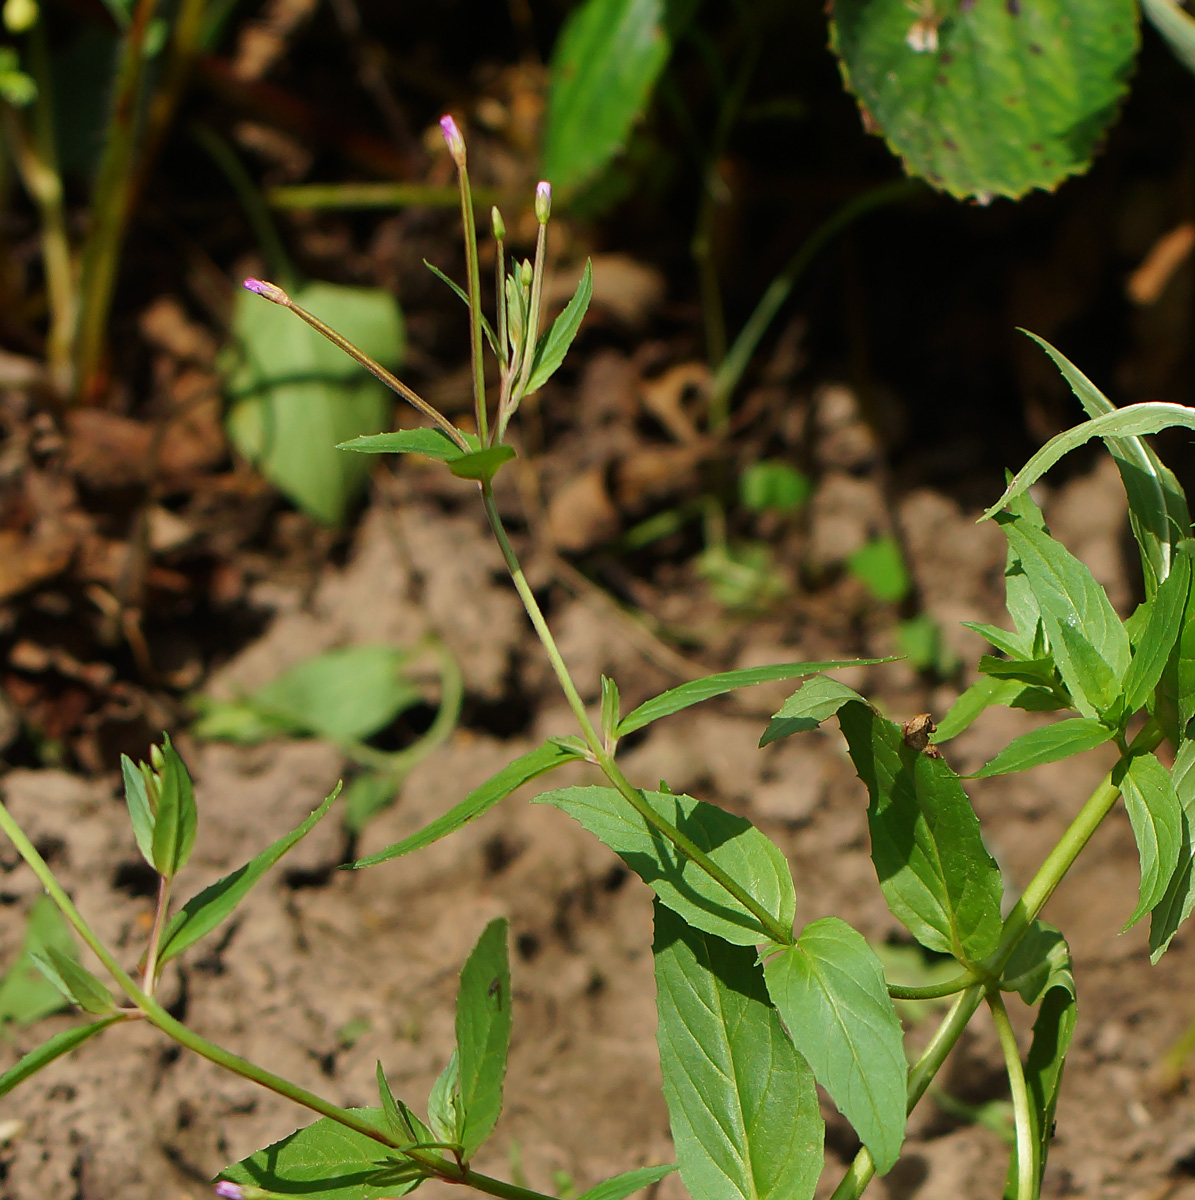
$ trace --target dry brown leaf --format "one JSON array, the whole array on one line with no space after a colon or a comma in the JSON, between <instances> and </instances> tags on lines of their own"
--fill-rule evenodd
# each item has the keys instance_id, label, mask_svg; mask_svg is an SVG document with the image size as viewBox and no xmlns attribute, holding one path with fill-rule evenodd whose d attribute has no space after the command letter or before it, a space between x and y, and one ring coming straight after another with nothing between
<instances>
[{"instance_id":1,"label":"dry brown leaf","mask_svg":"<svg viewBox=\"0 0 1195 1200\"><path fill-rule=\"evenodd\" d=\"M1126 293L1135 304L1146 306L1155 303L1160 297L1169 281L1195 247L1195 223L1183 222L1158 238L1138 267L1130 275L1126 284Z\"/></svg>"}]
</instances>

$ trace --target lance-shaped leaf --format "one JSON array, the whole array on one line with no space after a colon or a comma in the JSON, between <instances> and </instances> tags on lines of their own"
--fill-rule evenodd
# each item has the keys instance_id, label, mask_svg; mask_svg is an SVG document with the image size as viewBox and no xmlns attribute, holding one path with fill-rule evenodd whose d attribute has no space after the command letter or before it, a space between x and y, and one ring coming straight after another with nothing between
<instances>
[{"instance_id":1,"label":"lance-shaped leaf","mask_svg":"<svg viewBox=\"0 0 1195 1200\"><path fill-rule=\"evenodd\" d=\"M1116 769L1112 779L1119 788L1132 826L1140 857L1141 883L1138 903L1126 925L1126 930L1164 899L1170 880L1178 866L1183 837L1184 814L1170 775L1153 753L1135 755Z\"/></svg>"},{"instance_id":2,"label":"lance-shaped leaf","mask_svg":"<svg viewBox=\"0 0 1195 1200\"><path fill-rule=\"evenodd\" d=\"M1147 597L1152 597L1160 584L1168 577L1178 542L1189 534L1191 523L1185 496L1174 474L1164 466L1154 450L1142 438L1106 436L1104 440L1118 467L1129 504L1130 522L1141 553ZM1065 377L1089 417L1094 418L1116 412L1116 408L1080 370L1056 349L1030 331L1023 331L1043 348ZM1145 0L1144 8L1149 12L1150 0ZM1185 20L1195 28L1195 22L1185 16Z\"/></svg>"},{"instance_id":3,"label":"lance-shaped leaf","mask_svg":"<svg viewBox=\"0 0 1195 1200\"><path fill-rule=\"evenodd\" d=\"M781 663L714 674L685 683L649 699L623 718L618 727L618 734L622 736L646 726L654 721L728 692L764 682L798 678L843 667L876 665L897 660L889 657L871 659Z\"/></svg>"},{"instance_id":4,"label":"lance-shaped leaf","mask_svg":"<svg viewBox=\"0 0 1195 1200\"><path fill-rule=\"evenodd\" d=\"M159 962L164 965L213 930L227 918L263 875L306 835L328 811L342 789L339 783L332 792L301 824L243 865L193 896L169 921L162 935Z\"/></svg>"},{"instance_id":5,"label":"lance-shaped leaf","mask_svg":"<svg viewBox=\"0 0 1195 1200\"><path fill-rule=\"evenodd\" d=\"M20 951L0 980L0 1028L10 1021L26 1025L64 1008L62 989L48 979L34 959L34 955L43 954L51 947L66 955L77 957L77 949L71 928L50 896L41 895L32 903Z\"/></svg>"},{"instance_id":6,"label":"lance-shaped leaf","mask_svg":"<svg viewBox=\"0 0 1195 1200\"><path fill-rule=\"evenodd\" d=\"M1147 402L1126 406L1080 424L1057 435L1031 457L1029 461L1013 478L999 500L983 514L984 518L994 517L1015 497L1023 493L1065 455L1095 437L1136 437L1160 432L1165 429L1175 427L1195 428L1195 408L1177 404L1160 402Z\"/></svg>"},{"instance_id":7,"label":"lance-shaped leaf","mask_svg":"<svg viewBox=\"0 0 1195 1200\"><path fill-rule=\"evenodd\" d=\"M871 796L868 812L873 861L888 908L925 947L954 956L964 963L978 963L994 952L1000 936L1002 884L999 869L983 845L979 823L958 778L943 759L920 752L905 743L901 727L881 717L865 704L851 703L840 709L839 719L855 768Z\"/></svg>"},{"instance_id":8,"label":"lance-shaped leaf","mask_svg":"<svg viewBox=\"0 0 1195 1200\"><path fill-rule=\"evenodd\" d=\"M770 959L764 967L768 991L795 1045L870 1152L880 1174L889 1170L899 1155L906 1125L907 1069L901 1025L889 995L881 963L864 938L840 918L825 918L805 926L795 944Z\"/></svg>"},{"instance_id":9,"label":"lance-shaped leaf","mask_svg":"<svg viewBox=\"0 0 1195 1200\"><path fill-rule=\"evenodd\" d=\"M434 1141L434 1137L429 1129L412 1111L405 1103L395 1098L385 1074L382 1064L379 1060L376 1064L376 1079L382 1104L382 1111L391 1134L414 1145L425 1145Z\"/></svg>"},{"instance_id":10,"label":"lance-shaped leaf","mask_svg":"<svg viewBox=\"0 0 1195 1200\"><path fill-rule=\"evenodd\" d=\"M1179 641L1191 580L1190 542L1175 549L1168 574L1150 599L1144 602L1141 630L1133 648L1133 657L1123 683L1126 712L1133 713L1143 707L1152 696Z\"/></svg>"},{"instance_id":11,"label":"lance-shaped leaf","mask_svg":"<svg viewBox=\"0 0 1195 1200\"><path fill-rule=\"evenodd\" d=\"M1165 895L1151 912L1150 944L1151 962L1156 963L1168 948L1176 932L1195 909L1195 839L1191 836L1195 824L1195 741L1187 740L1180 745L1171 773L1171 779L1182 809L1182 819L1178 865L1169 881Z\"/></svg>"},{"instance_id":12,"label":"lance-shaped leaf","mask_svg":"<svg viewBox=\"0 0 1195 1200\"><path fill-rule=\"evenodd\" d=\"M72 956L61 951L52 946L47 946L40 952L33 952L30 956L48 980L70 1001L92 1015L105 1016L115 1011L116 1006L107 987Z\"/></svg>"},{"instance_id":13,"label":"lance-shaped leaf","mask_svg":"<svg viewBox=\"0 0 1195 1200\"><path fill-rule=\"evenodd\" d=\"M0 1098L52 1062L73 1050L115 1023L125 1019L117 1014L98 1021L61 1031L24 1056L12 1067L0 1076Z\"/></svg>"},{"instance_id":14,"label":"lance-shaped leaf","mask_svg":"<svg viewBox=\"0 0 1195 1200\"><path fill-rule=\"evenodd\" d=\"M1066 178L1086 170L1124 96L1139 44L1137 11L1131 0L1038 0L1023 4L931 0L911 6L903 0L838 0L833 10L832 43L840 57L844 79L866 113L868 128L881 133L908 170L958 198L1018 197L1033 188L1052 190Z\"/></svg>"},{"instance_id":15,"label":"lance-shaped leaf","mask_svg":"<svg viewBox=\"0 0 1195 1200\"><path fill-rule=\"evenodd\" d=\"M156 772L158 797L154 819L152 847L153 865L158 872L168 878L173 877L186 863L192 850L197 830L197 811L190 774L167 736L161 750L161 763Z\"/></svg>"},{"instance_id":16,"label":"lance-shaped leaf","mask_svg":"<svg viewBox=\"0 0 1195 1200\"><path fill-rule=\"evenodd\" d=\"M588 0L573 10L556 41L550 65L551 82L544 140L543 173L562 194L574 191L601 171L623 148L632 127L646 107L655 82L672 51L665 26L665 0Z\"/></svg>"},{"instance_id":17,"label":"lance-shaped leaf","mask_svg":"<svg viewBox=\"0 0 1195 1200\"><path fill-rule=\"evenodd\" d=\"M542 336L536 348L531 372L524 395L533 393L543 386L559 367L576 337L592 296L592 262L587 259L584 271L573 296L547 332Z\"/></svg>"},{"instance_id":18,"label":"lance-shaped leaf","mask_svg":"<svg viewBox=\"0 0 1195 1200\"><path fill-rule=\"evenodd\" d=\"M653 890L659 900L698 928L738 945L755 945L772 939L757 918L710 876L662 836L612 787L571 787L541 794L534 801L559 807L618 854ZM690 797L656 792L642 792L649 805L688 838L785 928L790 927L795 916L795 892L788 864L780 850L747 820Z\"/></svg>"},{"instance_id":19,"label":"lance-shaped leaf","mask_svg":"<svg viewBox=\"0 0 1195 1200\"><path fill-rule=\"evenodd\" d=\"M1105 593L1086 566L1050 535L1008 512L997 518L1019 559L1040 609L1058 669L1080 711L1087 717L1106 716L1121 699L1120 684L1128 668L1131 655L1127 634Z\"/></svg>"},{"instance_id":20,"label":"lance-shaped leaf","mask_svg":"<svg viewBox=\"0 0 1195 1200\"><path fill-rule=\"evenodd\" d=\"M1016 738L971 777L981 778L1021 771L1042 764L1058 761L1105 743L1114 736L1114 732L1096 719L1083 717L1064 720L1028 732Z\"/></svg>"},{"instance_id":21,"label":"lance-shaped leaf","mask_svg":"<svg viewBox=\"0 0 1195 1200\"><path fill-rule=\"evenodd\" d=\"M501 1110L504 1080L511 1033L511 1001L506 918L497 918L487 925L461 973L456 1014L456 1036L459 1066L458 1079L458 1099L461 1116L461 1142L465 1160L471 1158L493 1130Z\"/></svg>"},{"instance_id":22,"label":"lance-shaped leaf","mask_svg":"<svg viewBox=\"0 0 1195 1200\"><path fill-rule=\"evenodd\" d=\"M551 740L513 761L471 792L450 810L415 833L384 849L350 864L350 870L370 867L425 847L458 830L485 813L520 786L564 764L583 757L584 747L572 747Z\"/></svg>"},{"instance_id":23,"label":"lance-shaped leaf","mask_svg":"<svg viewBox=\"0 0 1195 1200\"><path fill-rule=\"evenodd\" d=\"M1038 712L1054 711L1065 706L1054 692L1038 687L1025 686L1017 680L983 676L962 694L943 718L932 740L936 744L941 744L958 735L990 706L1003 705Z\"/></svg>"},{"instance_id":24,"label":"lance-shaped leaf","mask_svg":"<svg viewBox=\"0 0 1195 1200\"><path fill-rule=\"evenodd\" d=\"M1076 1023L1076 994L1069 949L1060 932L1038 920L1018 945L1005 973L1006 985L1016 989L1028 1005L1039 1005L1033 1028L1033 1038L1024 1068L1029 1099L1037 1177L1039 1184L1046 1164L1066 1056ZM1014 1146L1005 1195L1014 1197L1017 1174L1016 1151Z\"/></svg>"},{"instance_id":25,"label":"lance-shaped leaf","mask_svg":"<svg viewBox=\"0 0 1195 1200\"><path fill-rule=\"evenodd\" d=\"M807 680L784 704L772 718L759 743L760 747L792 734L811 730L836 713L846 703L863 699L858 693L835 680L819 675Z\"/></svg>"},{"instance_id":26,"label":"lance-shaped leaf","mask_svg":"<svg viewBox=\"0 0 1195 1200\"><path fill-rule=\"evenodd\" d=\"M257 1187L280 1196L317 1200L384 1200L409 1193L427 1175L423 1170L377 1140L325 1117L250 1155L220 1172L219 1178ZM369 1120L381 1131L386 1127L381 1108L361 1108L348 1110Z\"/></svg>"},{"instance_id":27,"label":"lance-shaped leaf","mask_svg":"<svg viewBox=\"0 0 1195 1200\"><path fill-rule=\"evenodd\" d=\"M627 1171L600 1183L581 1194L576 1200L623 1200L634 1193L659 1181L677 1169L677 1164L672 1163Z\"/></svg>"},{"instance_id":28,"label":"lance-shaped leaf","mask_svg":"<svg viewBox=\"0 0 1195 1200\"><path fill-rule=\"evenodd\" d=\"M134 762L127 755L121 754L122 774L130 820L138 847L147 864L153 866L153 846L154 812L149 800L145 778Z\"/></svg>"},{"instance_id":29,"label":"lance-shaped leaf","mask_svg":"<svg viewBox=\"0 0 1195 1200\"><path fill-rule=\"evenodd\" d=\"M709 1200L810 1200L823 1166L823 1129L812 1072L788 1038L767 995L761 968L750 948L734 946L692 927L657 901L654 952L657 989L658 1037L665 1096L681 1176L691 1196Z\"/></svg>"},{"instance_id":30,"label":"lance-shaped leaf","mask_svg":"<svg viewBox=\"0 0 1195 1200\"><path fill-rule=\"evenodd\" d=\"M392 453L414 453L446 463L467 453L446 433L438 428L417 428L390 432L358 436L338 444L337 449L371 454ZM471 449L478 449L479 445L473 445ZM469 435L461 434L468 440Z\"/></svg>"}]
</instances>

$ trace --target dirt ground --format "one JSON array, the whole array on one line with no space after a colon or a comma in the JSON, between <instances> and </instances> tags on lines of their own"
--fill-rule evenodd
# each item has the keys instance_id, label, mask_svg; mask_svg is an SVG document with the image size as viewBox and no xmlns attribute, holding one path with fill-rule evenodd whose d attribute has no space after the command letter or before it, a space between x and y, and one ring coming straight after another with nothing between
<instances>
[{"instance_id":1,"label":"dirt ground","mask_svg":"<svg viewBox=\"0 0 1195 1200\"><path fill-rule=\"evenodd\" d=\"M328 743L282 739L246 748L191 737L194 693L229 699L328 647L437 639L461 665L466 698L451 741L412 771L397 802L351 838L333 813L256 889L234 919L165 971L170 1010L208 1038L344 1106L376 1103L375 1062L417 1111L451 1050L457 974L482 927L498 914L511 920L514 1036L503 1117L477 1168L567 1198L608 1175L673 1157L656 1052L650 892L610 852L527 788L447 841L361 873L336 869L418 829L507 762L573 725L487 535L473 486L419 459L381 464L344 530L322 529L290 507L228 447L217 366L238 278L263 273L258 243L225 178L186 137L168 138L146 186L122 262L106 388L93 405L58 411L18 380L0 379L0 793L97 930L134 964L152 920L154 880L139 859L118 788L117 762L170 730L196 778L201 828L177 895L189 896L295 826L352 767ZM1188 237L1195 152L1191 80L1157 42L1148 42L1133 96L1092 173L1051 195L977 209L925 193L867 217L816 258L734 397L728 438L707 436L702 308L690 248L701 184L681 133L653 110L623 199L554 221L548 294L558 308L591 256L595 297L573 356L516 421L520 455L498 478L498 503L587 702L597 702L602 672L618 681L625 709L687 678L732 667L893 654L898 621L925 612L940 625L948 652L936 670L901 663L840 673L895 718L946 713L985 644L960 621L1001 622L1003 538L974 519L999 493L1002 475L1079 414L1049 361L1013 330L1028 326L1072 356L1115 400L1194 402L1195 271L1189 257L1154 274L1148 299L1132 298L1125 280L1176 232ZM246 5L182 112L221 131L260 185L377 179L452 187L435 119L451 106L468 129L475 184L526 197L505 214L520 253L536 235L530 207L550 41L567 5L360 2L368 44L353 42L315 0ZM1074 950L1080 1009L1044 1188L1051 1199L1195 1200L1195 1106L1190 1079L1163 1071L1165 1056L1195 1021L1195 940L1188 927L1151 968L1144 926L1120 935L1137 891L1137 852L1123 811L1102 827L1046 910ZM202 1200L219 1169L307 1123L310 1115L131 1024L90 1042L0 1101L0 1200ZM789 855L801 922L837 914L906 964L913 945L884 907L867 853L866 798L834 725L757 750L763 727L792 688L769 684L683 712L625 740L624 767L634 782L688 792L751 818ZM793 124L745 124L717 163L728 197L716 230L728 328L737 330L782 263L835 211L899 171L843 92L816 6L793 6L798 38L763 46L753 101L804 106ZM469 420L467 342L457 302L422 267L424 257L464 277L453 207L380 212L275 212L281 237L305 276L392 290L407 321L406 377L454 420ZM996 1036L981 1015L914 1116L902 1161L868 1191L879 1200L998 1197L1008 1152L994 1114L1007 1093ZM966 785L1014 895L1108 768L1099 751L1025 774ZM1053 532L1089 564L1123 614L1140 598L1120 484L1109 460L1087 453L1050 475L1039 494ZM1 224L0 313L0 349L36 357L43 337L34 210L15 206ZM722 497L729 543L763 548L771 563L741 607L718 601L709 582L710 498ZM814 490L797 515L740 511L733 480L764 458L801 468ZM865 541L889 533L901 545L914 585L902 602L877 601L844 564ZM39 886L6 842L0 845L0 966L15 957ZM1041 717L994 709L944 750L959 773L972 771ZM0 1031L0 1069L78 1018L66 1013ZM859 1147L828 1100L826 1198ZM701 133L714 127L718 111L689 56L677 77ZM392 126L361 81L378 61L392 69ZM914 1047L929 1033L937 1009L904 1007ZM1195 476L1182 438L1163 449L1184 482ZM663 515L674 524L651 540L630 536ZM384 748L408 744L422 729L400 723ZM653 1200L684 1200L675 1174Z\"/></svg>"},{"instance_id":2,"label":"dirt ground","mask_svg":"<svg viewBox=\"0 0 1195 1200\"><path fill-rule=\"evenodd\" d=\"M360 873L338 872L346 839L334 820L325 821L256 892L231 924L166 973L170 1007L206 1036L342 1104L371 1104L375 1060L383 1061L396 1092L419 1107L450 1050L456 974L483 923L499 913L511 919L515 1031L505 1114L478 1167L503 1175L515 1169L534 1187L587 1186L609 1174L671 1157L655 1047L649 892L603 847L554 809L526 804L533 789L422 853ZM514 686L525 704L519 730L503 738L466 727L410 777L398 804L369 825L354 852L369 854L419 827L516 754L570 727L474 514L419 497L418 471L387 480L342 566L328 568L312 592L273 588L268 627L209 682L217 694L272 676L286 662L323 645L437 632L463 660L470 694L504 706ZM1195 974L1188 933L1151 969L1143 929L1118 935L1135 893L1136 855L1126 820L1118 812L1099 833L1046 912L1067 933L1076 956L1081 1018L1060 1106L1046 1189L1050 1196L1149 1197L1195 1195L1195 1132L1187 1086L1162 1090L1159 1059L1195 1017ZM151 1029L134 1026L106 1036L43 1073L4 1102L3 1194L11 1200L201 1198L214 1171L307 1121L292 1105L171 1047ZM754 743L787 689L773 684L663 720L625 754L630 777L683 789L748 815L787 851L803 920L837 913L877 942L908 942L883 905L866 852L865 795L832 728L757 750ZM24 768L4 777L4 797L102 935L123 946L143 936L153 905L112 779ZM184 743L198 786L202 830L179 894L188 895L297 822L332 786L346 765L322 742L275 742L253 748ZM899 497L898 515L923 601L964 653L978 644L956 621L996 617L1003 549L998 532L938 493L922 489ZM1023 884L1107 766L1098 755L970 786L991 847L1013 888ZM997 1133L927 1099L915 1115L902 1162L874 1191L898 1200L997 1194L1006 1153ZM1123 606L1130 594L1123 566L1124 509L1114 469L1103 463L1047 497L1051 526L1085 557ZM558 588L551 618L582 680L613 673L629 705L676 680L628 644L619 620ZM845 645L797 606L735 627L726 647L733 665L890 650L884 625ZM976 1105L1004 1095L997 1041L980 1019L957 1051L942 1085L957 1101ZM947 708L958 685L927 688L906 664L843 672L897 717ZM997 709L947 749L956 770L972 770L1036 717ZM0 857L5 907L0 960L13 954L37 884L9 848ZM849 540L868 522L867 484L814 515ZM826 1194L857 1146L829 1104ZM64 1014L15 1033L2 1064L74 1019ZM677 593L672 616L697 618L709 602ZM847 578L826 605L860 606ZM674 1176L658 1187L662 1198L683 1195Z\"/></svg>"}]
</instances>

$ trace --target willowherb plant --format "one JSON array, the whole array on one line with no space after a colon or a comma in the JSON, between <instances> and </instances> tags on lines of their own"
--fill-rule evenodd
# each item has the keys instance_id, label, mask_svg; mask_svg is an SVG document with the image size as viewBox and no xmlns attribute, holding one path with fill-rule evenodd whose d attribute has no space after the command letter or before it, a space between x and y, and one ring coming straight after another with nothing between
<instances>
[{"instance_id":1,"label":"willowherb plant","mask_svg":"<svg viewBox=\"0 0 1195 1200\"><path fill-rule=\"evenodd\" d=\"M471 320L476 432L466 433L271 284L250 280L245 286L291 309L346 349L433 422L431 427L356 438L346 450L430 455L478 486L489 525L580 729L520 756L420 832L353 866L362 869L408 854L453 832L526 783L568 762L587 761L602 773L605 784L547 790L536 800L562 809L621 856L655 893L655 960L661 1067L678 1163L631 1170L591 1189L581 1200L618 1200L676 1170L696 1200L808 1199L824 1171L823 1128L815 1085L821 1084L857 1132L863 1147L833 1194L836 1200L856 1197L899 1158L907 1118L981 1004L989 1007L1003 1049L1016 1122L1006 1196L1032 1200L1038 1195L1075 1014L1075 988L1065 936L1040 920L1039 912L1120 796L1139 844L1142 880L1130 925L1150 914L1150 945L1156 961L1195 906L1191 816L1195 808L1195 619L1189 513L1181 487L1141 437L1174 424L1195 428L1195 409L1157 402L1115 409L1073 365L1046 344L1089 416L1039 451L989 511L1007 536L1006 596L1011 629L974 625L997 650L979 661L980 676L935 729L927 715L897 725L827 672L845 662L787 663L713 675L664 692L624 715L614 681L602 679L600 717L592 720L522 572L493 500L493 475L516 454L504 437L522 399L555 372L578 328L591 292L588 267L571 302L543 336L539 329L550 191L542 184L535 199L540 232L533 261L506 265L502 216L493 212L498 277L496 322L482 317L477 245L463 138L447 117L443 129L459 172L467 262L466 301ZM133 1019L145 1019L179 1044L317 1113L320 1119L220 1172L215 1193L231 1200L277 1196L357 1200L402 1195L433 1177L509 1200L546 1200L538 1192L476 1172L470 1164L499 1118L512 1020L506 922L488 924L461 971L454 1052L427 1099L426 1121L393 1094L379 1063L377 1107L346 1110L208 1041L172 1017L154 997L162 967L224 921L262 875L330 809L335 793L294 830L170 915L172 880L190 852L198 816L187 771L168 740L140 767L124 760L125 789L136 843L160 880L156 917L136 978L98 938L11 816L0 806L0 824L75 930L99 957L123 999L66 953L48 951L39 965L65 995L96 1020L55 1036L0 1077L0 1095L93 1036ZM761 681L805 679L764 730L761 745L837 720L869 799L871 853L887 907L923 947L957 961L954 978L929 987L896 987L863 936L837 917L796 928L795 888L783 853L746 820L690 796L641 789L626 777L616 758L620 738L702 701ZM1018 898L1009 897L961 782L939 747L993 704L1074 714L1015 739L975 777L1025 770L1111 741L1119 758ZM1098 435L1120 467L1143 566L1146 600L1123 622L1087 568L1051 537L1026 489L1064 453ZM954 997L930 1042L910 1066L894 1001L934 1000ZM1011 991L1036 1010L1032 1043L1022 1059L1004 1003ZM492 421L482 380L483 339L498 359L500 384ZM1154 753L1165 740L1175 751L1170 770Z\"/></svg>"}]
</instances>

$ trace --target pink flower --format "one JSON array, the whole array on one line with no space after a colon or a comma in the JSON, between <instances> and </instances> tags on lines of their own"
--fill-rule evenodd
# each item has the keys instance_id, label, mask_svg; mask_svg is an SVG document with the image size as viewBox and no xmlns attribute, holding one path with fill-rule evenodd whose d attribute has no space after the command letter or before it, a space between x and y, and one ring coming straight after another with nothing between
<instances>
[{"instance_id":1,"label":"pink flower","mask_svg":"<svg viewBox=\"0 0 1195 1200\"><path fill-rule=\"evenodd\" d=\"M551 185L546 181L542 181L537 184L535 204L535 213L538 221L542 226L548 222L551 206Z\"/></svg>"},{"instance_id":2,"label":"pink flower","mask_svg":"<svg viewBox=\"0 0 1195 1200\"><path fill-rule=\"evenodd\" d=\"M457 124L451 115L445 115L440 120L440 126L451 156L458 167L463 168L465 164L466 152L464 140Z\"/></svg>"}]
</instances>

